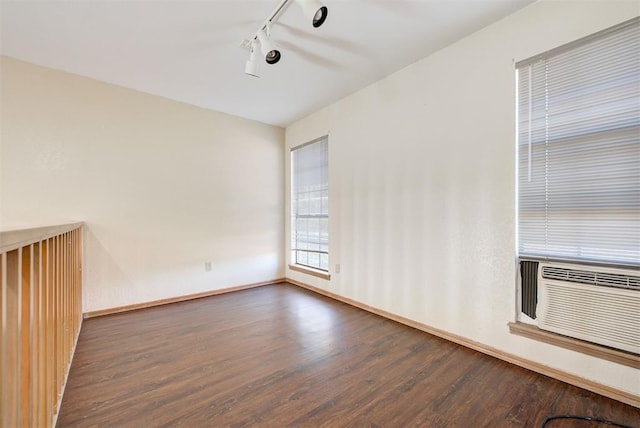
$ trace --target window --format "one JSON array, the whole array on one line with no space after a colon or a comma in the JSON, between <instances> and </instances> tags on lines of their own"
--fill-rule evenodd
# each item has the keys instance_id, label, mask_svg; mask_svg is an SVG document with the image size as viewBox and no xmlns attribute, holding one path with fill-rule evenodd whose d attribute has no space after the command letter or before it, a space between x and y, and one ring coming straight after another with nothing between
<instances>
[{"instance_id":1,"label":"window","mask_svg":"<svg viewBox=\"0 0 640 428\"><path fill-rule=\"evenodd\" d=\"M520 306L515 323L510 323L510 332L601 358L635 367L640 347L637 332L640 328L640 319L634 316L640 307L640 196L640 17L516 64L517 75L518 239L519 270L518 293Z\"/></svg>"},{"instance_id":2,"label":"window","mask_svg":"<svg viewBox=\"0 0 640 428\"><path fill-rule=\"evenodd\" d=\"M517 64L518 102L518 249L520 257L634 266L640 265L640 19L636 18L612 28L521 62Z\"/></svg>"},{"instance_id":3,"label":"window","mask_svg":"<svg viewBox=\"0 0 640 428\"><path fill-rule=\"evenodd\" d=\"M291 150L291 158L292 184L291 209L292 207L291 258L292 264L328 271L328 253L328 140L326 136Z\"/></svg>"}]
</instances>

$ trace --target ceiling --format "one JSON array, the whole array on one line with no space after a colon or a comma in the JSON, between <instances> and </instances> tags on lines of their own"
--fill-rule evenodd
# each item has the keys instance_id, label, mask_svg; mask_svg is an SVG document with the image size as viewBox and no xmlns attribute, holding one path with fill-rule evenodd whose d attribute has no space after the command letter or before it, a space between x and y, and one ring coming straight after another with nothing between
<instances>
[{"instance_id":1,"label":"ceiling","mask_svg":"<svg viewBox=\"0 0 640 428\"><path fill-rule=\"evenodd\" d=\"M251 37L280 0L131 0L127 1L99 0L54 1L50 0L0 1L0 53L18 59L179 101L283 127L434 52L508 15L532 2L525 0L323 0L329 11L327 20L323 26L315 28L305 21L299 8L291 2L273 25L272 38L280 47L283 59L273 66L259 60L260 79L244 74L244 66L250 52L240 47L241 41Z\"/></svg>"}]
</instances>

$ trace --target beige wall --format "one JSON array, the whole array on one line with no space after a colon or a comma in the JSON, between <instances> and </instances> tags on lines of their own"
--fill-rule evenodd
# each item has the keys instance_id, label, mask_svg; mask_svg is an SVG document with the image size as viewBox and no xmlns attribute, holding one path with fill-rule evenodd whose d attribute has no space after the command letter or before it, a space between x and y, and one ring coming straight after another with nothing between
<instances>
[{"instance_id":1,"label":"beige wall","mask_svg":"<svg viewBox=\"0 0 640 428\"><path fill-rule=\"evenodd\" d=\"M330 227L330 261L332 277L329 282L287 269L287 276L380 309L453 333L498 349L606 385L640 395L640 371L510 334L506 323L515 320L516 237L515 182L515 82L514 61L521 60L639 15L638 2L596 1L540 1L286 128L286 147L290 148L329 133ZM285 155L287 178L290 166L288 149ZM341 273L335 273L335 264L341 264ZM290 243L287 238L287 259Z\"/></svg>"},{"instance_id":2,"label":"beige wall","mask_svg":"<svg viewBox=\"0 0 640 428\"><path fill-rule=\"evenodd\" d=\"M86 222L86 249L84 311L90 311L275 279L283 277L284 133L283 129L199 108L3 57L0 61L1 89L0 144L0 230L79 221ZM205 261L212 261L212 271L205 272Z\"/></svg>"}]
</instances>

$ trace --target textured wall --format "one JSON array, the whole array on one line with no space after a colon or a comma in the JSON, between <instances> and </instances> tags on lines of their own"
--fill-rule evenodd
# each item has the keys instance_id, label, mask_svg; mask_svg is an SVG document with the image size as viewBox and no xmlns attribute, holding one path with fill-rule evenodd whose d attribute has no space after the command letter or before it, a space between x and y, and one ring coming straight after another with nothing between
<instances>
[{"instance_id":1,"label":"textured wall","mask_svg":"<svg viewBox=\"0 0 640 428\"><path fill-rule=\"evenodd\" d=\"M1 79L1 197L0 228L8 229L82 221L86 222L86 248L84 310L88 311L143 302L279 278L283 276L284 133L283 129L199 108L84 78L28 64L4 57L0 61ZM211 272L205 272L206 261L212 262Z\"/></svg>"},{"instance_id":2,"label":"textured wall","mask_svg":"<svg viewBox=\"0 0 640 428\"><path fill-rule=\"evenodd\" d=\"M581 2L541 1L440 51L288 127L285 137L289 148L329 133L330 219L330 261L332 277L329 282L287 269L287 276L358 301L576 375L640 395L640 371L509 334L507 323L515 320L516 235L515 185L515 61L521 60L634 17L639 11L637 2ZM289 174L289 154L284 153ZM342 265L338 275L334 265Z\"/></svg>"}]
</instances>

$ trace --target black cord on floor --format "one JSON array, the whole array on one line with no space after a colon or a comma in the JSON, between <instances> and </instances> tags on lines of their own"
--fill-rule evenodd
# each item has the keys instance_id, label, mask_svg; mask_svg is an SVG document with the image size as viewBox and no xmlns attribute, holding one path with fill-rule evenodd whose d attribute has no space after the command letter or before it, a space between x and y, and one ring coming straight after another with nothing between
<instances>
[{"instance_id":1,"label":"black cord on floor","mask_svg":"<svg viewBox=\"0 0 640 428\"><path fill-rule=\"evenodd\" d=\"M589 416L579 415L570 415L562 414L560 415L555 415L547 416L541 425L541 428L545 428L546 424L550 421L556 419L577 419L598 422L624 428L635 428L630 426L606 419L602 418Z\"/></svg>"}]
</instances>

